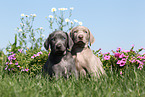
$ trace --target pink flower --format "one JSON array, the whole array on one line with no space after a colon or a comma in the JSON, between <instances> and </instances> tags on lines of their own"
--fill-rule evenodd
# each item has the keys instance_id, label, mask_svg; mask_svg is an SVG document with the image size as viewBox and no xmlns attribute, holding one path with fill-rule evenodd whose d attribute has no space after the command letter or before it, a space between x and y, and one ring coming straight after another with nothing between
<instances>
[{"instance_id":1,"label":"pink flower","mask_svg":"<svg viewBox=\"0 0 145 97\"><path fill-rule=\"evenodd\" d=\"M37 53L42 54L43 54L41 51Z\"/></svg>"},{"instance_id":2,"label":"pink flower","mask_svg":"<svg viewBox=\"0 0 145 97\"><path fill-rule=\"evenodd\" d=\"M120 55L120 53L114 53L115 55L114 56L118 59Z\"/></svg>"},{"instance_id":3,"label":"pink flower","mask_svg":"<svg viewBox=\"0 0 145 97\"><path fill-rule=\"evenodd\" d=\"M119 60L118 59L117 64L120 64L121 61Z\"/></svg>"},{"instance_id":4,"label":"pink flower","mask_svg":"<svg viewBox=\"0 0 145 97\"><path fill-rule=\"evenodd\" d=\"M6 71L8 68L8 64L5 69Z\"/></svg>"},{"instance_id":5,"label":"pink flower","mask_svg":"<svg viewBox=\"0 0 145 97\"><path fill-rule=\"evenodd\" d=\"M39 55L43 54L41 51L37 53L36 56L41 56Z\"/></svg>"},{"instance_id":6,"label":"pink flower","mask_svg":"<svg viewBox=\"0 0 145 97\"><path fill-rule=\"evenodd\" d=\"M143 67L143 65L141 63L138 68L139 69L141 70Z\"/></svg>"},{"instance_id":7,"label":"pink flower","mask_svg":"<svg viewBox=\"0 0 145 97\"><path fill-rule=\"evenodd\" d=\"M134 58L133 60L128 60L132 63L135 63L136 61Z\"/></svg>"},{"instance_id":8,"label":"pink flower","mask_svg":"<svg viewBox=\"0 0 145 97\"><path fill-rule=\"evenodd\" d=\"M25 71L22 67L21 71Z\"/></svg>"},{"instance_id":9,"label":"pink flower","mask_svg":"<svg viewBox=\"0 0 145 97\"><path fill-rule=\"evenodd\" d=\"M11 68L12 72L14 69L15 68Z\"/></svg>"},{"instance_id":10,"label":"pink flower","mask_svg":"<svg viewBox=\"0 0 145 97\"><path fill-rule=\"evenodd\" d=\"M125 57L124 53L123 53L118 57L121 58Z\"/></svg>"},{"instance_id":11,"label":"pink flower","mask_svg":"<svg viewBox=\"0 0 145 97\"><path fill-rule=\"evenodd\" d=\"M145 55L144 54L143 59L145 59Z\"/></svg>"},{"instance_id":12,"label":"pink flower","mask_svg":"<svg viewBox=\"0 0 145 97\"><path fill-rule=\"evenodd\" d=\"M16 66L19 67L20 67L20 65Z\"/></svg>"},{"instance_id":13,"label":"pink flower","mask_svg":"<svg viewBox=\"0 0 145 97\"><path fill-rule=\"evenodd\" d=\"M142 60L142 62L145 62L145 60Z\"/></svg>"},{"instance_id":14,"label":"pink flower","mask_svg":"<svg viewBox=\"0 0 145 97\"><path fill-rule=\"evenodd\" d=\"M105 55L104 60L109 60L110 58L109 54L108 56L106 55Z\"/></svg>"},{"instance_id":15,"label":"pink flower","mask_svg":"<svg viewBox=\"0 0 145 97\"><path fill-rule=\"evenodd\" d=\"M99 50L102 50L100 47Z\"/></svg>"},{"instance_id":16,"label":"pink flower","mask_svg":"<svg viewBox=\"0 0 145 97\"><path fill-rule=\"evenodd\" d=\"M106 55L110 54L111 53L107 52L105 53L103 54Z\"/></svg>"},{"instance_id":17,"label":"pink flower","mask_svg":"<svg viewBox=\"0 0 145 97\"><path fill-rule=\"evenodd\" d=\"M140 56L136 57L140 59L140 60L144 59L144 57Z\"/></svg>"},{"instance_id":18,"label":"pink flower","mask_svg":"<svg viewBox=\"0 0 145 97\"><path fill-rule=\"evenodd\" d=\"M35 54L34 54L34 55L30 57L34 59L37 55Z\"/></svg>"},{"instance_id":19,"label":"pink flower","mask_svg":"<svg viewBox=\"0 0 145 97\"><path fill-rule=\"evenodd\" d=\"M50 53L50 51L48 55L49 57Z\"/></svg>"},{"instance_id":20,"label":"pink flower","mask_svg":"<svg viewBox=\"0 0 145 97\"><path fill-rule=\"evenodd\" d=\"M129 50L122 50L122 52L123 52L127 53L131 51Z\"/></svg>"},{"instance_id":21,"label":"pink flower","mask_svg":"<svg viewBox=\"0 0 145 97\"><path fill-rule=\"evenodd\" d=\"M134 44L131 46L134 47Z\"/></svg>"},{"instance_id":22,"label":"pink flower","mask_svg":"<svg viewBox=\"0 0 145 97\"><path fill-rule=\"evenodd\" d=\"M101 51L98 53L102 55L102 52Z\"/></svg>"},{"instance_id":23,"label":"pink flower","mask_svg":"<svg viewBox=\"0 0 145 97\"><path fill-rule=\"evenodd\" d=\"M118 60L117 65L118 63L120 67L121 65L121 67L125 65L126 63L126 59L125 58L121 60Z\"/></svg>"},{"instance_id":24,"label":"pink flower","mask_svg":"<svg viewBox=\"0 0 145 97\"><path fill-rule=\"evenodd\" d=\"M14 60L16 60L15 56L13 59Z\"/></svg>"},{"instance_id":25,"label":"pink flower","mask_svg":"<svg viewBox=\"0 0 145 97\"><path fill-rule=\"evenodd\" d=\"M18 65L18 62L16 62L15 65Z\"/></svg>"},{"instance_id":26,"label":"pink flower","mask_svg":"<svg viewBox=\"0 0 145 97\"><path fill-rule=\"evenodd\" d=\"M142 51L144 48L145 47L141 47Z\"/></svg>"},{"instance_id":27,"label":"pink flower","mask_svg":"<svg viewBox=\"0 0 145 97\"><path fill-rule=\"evenodd\" d=\"M28 72L30 70L27 68L25 68L25 71Z\"/></svg>"},{"instance_id":28,"label":"pink flower","mask_svg":"<svg viewBox=\"0 0 145 97\"><path fill-rule=\"evenodd\" d=\"M126 63L126 59L124 58L120 61L124 61L122 62Z\"/></svg>"},{"instance_id":29,"label":"pink flower","mask_svg":"<svg viewBox=\"0 0 145 97\"><path fill-rule=\"evenodd\" d=\"M8 59L9 61L16 60L15 55L17 54L13 54L13 55L8 56Z\"/></svg>"},{"instance_id":30,"label":"pink flower","mask_svg":"<svg viewBox=\"0 0 145 97\"><path fill-rule=\"evenodd\" d=\"M136 60L136 62L142 65L144 65L144 63L139 60Z\"/></svg>"},{"instance_id":31,"label":"pink flower","mask_svg":"<svg viewBox=\"0 0 145 97\"><path fill-rule=\"evenodd\" d=\"M40 56L39 52L38 54L37 52L36 56Z\"/></svg>"},{"instance_id":32,"label":"pink flower","mask_svg":"<svg viewBox=\"0 0 145 97\"><path fill-rule=\"evenodd\" d=\"M19 52L22 53L22 50L24 49L18 49Z\"/></svg>"},{"instance_id":33,"label":"pink flower","mask_svg":"<svg viewBox=\"0 0 145 97\"><path fill-rule=\"evenodd\" d=\"M13 64L11 60L9 64L11 64L9 65Z\"/></svg>"},{"instance_id":34,"label":"pink flower","mask_svg":"<svg viewBox=\"0 0 145 97\"><path fill-rule=\"evenodd\" d=\"M34 59L34 56L31 56L32 59Z\"/></svg>"},{"instance_id":35,"label":"pink flower","mask_svg":"<svg viewBox=\"0 0 145 97\"><path fill-rule=\"evenodd\" d=\"M121 70L120 73L121 76L123 74Z\"/></svg>"},{"instance_id":36,"label":"pink flower","mask_svg":"<svg viewBox=\"0 0 145 97\"><path fill-rule=\"evenodd\" d=\"M119 66L121 67L125 65L125 63L124 62L120 62L120 65Z\"/></svg>"},{"instance_id":37,"label":"pink flower","mask_svg":"<svg viewBox=\"0 0 145 97\"><path fill-rule=\"evenodd\" d=\"M116 51L119 52L121 49L121 47L118 47Z\"/></svg>"}]
</instances>

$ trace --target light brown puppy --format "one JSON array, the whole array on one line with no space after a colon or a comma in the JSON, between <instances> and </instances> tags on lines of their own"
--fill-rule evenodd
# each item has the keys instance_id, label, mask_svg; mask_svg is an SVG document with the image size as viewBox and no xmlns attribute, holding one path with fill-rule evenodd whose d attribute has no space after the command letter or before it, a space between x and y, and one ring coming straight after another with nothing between
<instances>
[{"instance_id":1,"label":"light brown puppy","mask_svg":"<svg viewBox=\"0 0 145 97\"><path fill-rule=\"evenodd\" d=\"M90 44L90 47L94 42L95 41L94 37L89 30L89 29L83 26L78 26L74 28L70 31L70 33L69 34L72 39L74 43L74 44L72 48L71 52L76 62L74 63L76 63L76 67L81 76L86 76L87 72L92 76L95 77L100 77L100 75L105 74L105 72L102 66L102 63L99 58L95 56L89 47L88 44Z\"/></svg>"}]
</instances>

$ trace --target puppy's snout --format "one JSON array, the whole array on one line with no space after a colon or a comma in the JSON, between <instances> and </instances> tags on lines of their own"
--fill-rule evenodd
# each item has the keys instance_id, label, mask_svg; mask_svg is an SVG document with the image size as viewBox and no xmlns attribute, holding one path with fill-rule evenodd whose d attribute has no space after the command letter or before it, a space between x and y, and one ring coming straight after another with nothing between
<instances>
[{"instance_id":1,"label":"puppy's snout","mask_svg":"<svg viewBox=\"0 0 145 97\"><path fill-rule=\"evenodd\" d=\"M83 39L83 35L79 35L78 38L82 40Z\"/></svg>"},{"instance_id":2,"label":"puppy's snout","mask_svg":"<svg viewBox=\"0 0 145 97\"><path fill-rule=\"evenodd\" d=\"M58 49L59 49L63 46L61 44L57 44L56 47Z\"/></svg>"}]
</instances>

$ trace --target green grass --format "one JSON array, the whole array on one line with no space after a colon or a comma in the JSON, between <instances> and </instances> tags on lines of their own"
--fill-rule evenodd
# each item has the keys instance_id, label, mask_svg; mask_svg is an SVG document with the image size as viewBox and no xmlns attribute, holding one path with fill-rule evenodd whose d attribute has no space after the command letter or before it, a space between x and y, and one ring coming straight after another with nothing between
<instances>
[{"instance_id":1,"label":"green grass","mask_svg":"<svg viewBox=\"0 0 145 97\"><path fill-rule=\"evenodd\" d=\"M107 75L108 76L103 76L99 79L96 81L92 79L88 78L84 78L76 80L77 79L73 78L66 80L62 78L58 80L53 79L49 81L49 77L43 77L41 73L35 77L33 77L27 74L16 74L12 73L10 74L6 73L4 69L4 66L1 61L0 66L0 97L61 97L59 96L68 97L139 97L137 96L145 97L145 75L144 77L145 72L145 68L144 67L141 71L135 68L133 69L126 69L125 74L121 75L117 73L109 71L106 71Z\"/></svg>"},{"instance_id":2,"label":"green grass","mask_svg":"<svg viewBox=\"0 0 145 97\"><path fill-rule=\"evenodd\" d=\"M115 73L111 72L108 71L107 74L109 76L102 77L96 81L93 80L89 78L85 78L77 80L74 79L74 78L66 80L62 78L63 79L55 80L56 79L51 80L50 81L48 77L43 78L42 74L37 75L36 77L32 77L27 74L8 74L4 72L2 67L1 66L0 77L0 97L61 97L59 96L68 97L115 97L122 97L126 96L131 97L137 97L139 96L144 97L145 95L145 75L144 77L145 72L143 69L142 71L136 70L126 70L126 72L124 76L121 76Z\"/></svg>"}]
</instances>

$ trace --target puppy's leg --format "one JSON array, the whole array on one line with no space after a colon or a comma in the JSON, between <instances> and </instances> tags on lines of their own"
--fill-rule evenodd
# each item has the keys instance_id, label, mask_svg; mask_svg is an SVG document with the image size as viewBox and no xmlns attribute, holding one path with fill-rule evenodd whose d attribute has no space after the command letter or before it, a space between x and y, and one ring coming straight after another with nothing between
<instances>
[{"instance_id":1,"label":"puppy's leg","mask_svg":"<svg viewBox=\"0 0 145 97\"><path fill-rule=\"evenodd\" d=\"M103 65L99 58L98 59L95 55L92 59L93 59L91 63L94 63L89 65L92 67L90 67L92 74L92 76L99 77L102 75L105 75L106 74L104 68L103 70Z\"/></svg>"},{"instance_id":2,"label":"puppy's leg","mask_svg":"<svg viewBox=\"0 0 145 97\"><path fill-rule=\"evenodd\" d=\"M44 77L45 77L45 76L48 72L49 59L48 59L42 68L42 73Z\"/></svg>"},{"instance_id":3,"label":"puppy's leg","mask_svg":"<svg viewBox=\"0 0 145 97\"><path fill-rule=\"evenodd\" d=\"M81 77L82 77L86 76L86 72L84 68L81 66L76 56L74 57L75 59L75 64L78 76Z\"/></svg>"},{"instance_id":4,"label":"puppy's leg","mask_svg":"<svg viewBox=\"0 0 145 97\"><path fill-rule=\"evenodd\" d=\"M98 58L96 58L98 66L97 64L97 68L98 67L101 74L106 75L104 68L103 70L103 65L100 59Z\"/></svg>"}]
</instances>

